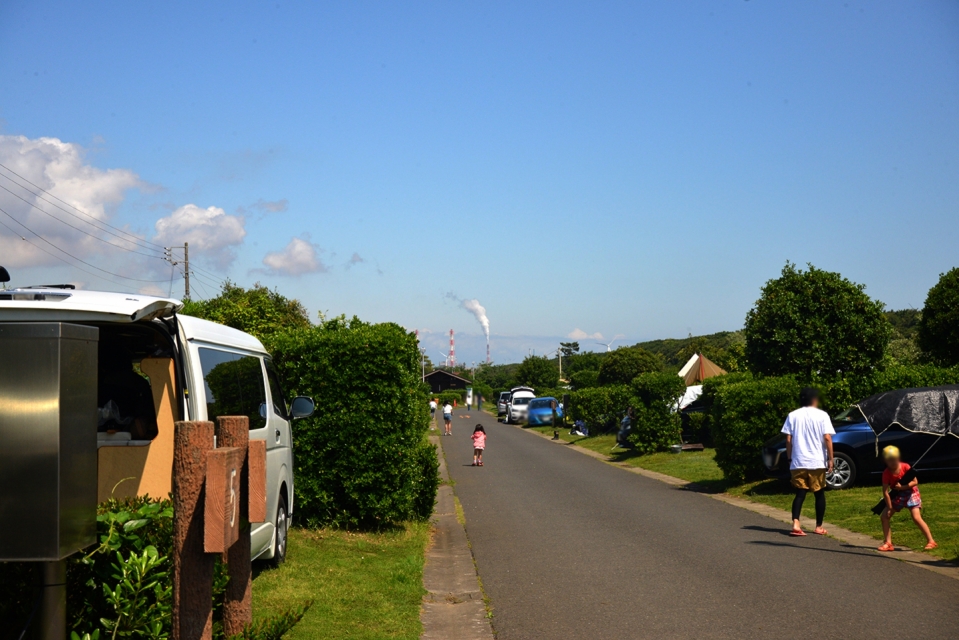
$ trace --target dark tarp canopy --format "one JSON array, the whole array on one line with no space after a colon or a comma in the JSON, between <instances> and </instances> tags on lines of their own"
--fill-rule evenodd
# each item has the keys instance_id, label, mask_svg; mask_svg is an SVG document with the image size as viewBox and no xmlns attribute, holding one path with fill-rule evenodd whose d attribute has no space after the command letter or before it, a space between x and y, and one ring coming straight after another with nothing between
<instances>
[{"instance_id":1,"label":"dark tarp canopy","mask_svg":"<svg viewBox=\"0 0 959 640\"><path fill-rule=\"evenodd\" d=\"M878 394L861 401L856 405L874 431L878 434L895 425L912 432L941 436L950 434L959 438L959 385L948 385L937 387L894 390Z\"/></svg>"}]
</instances>

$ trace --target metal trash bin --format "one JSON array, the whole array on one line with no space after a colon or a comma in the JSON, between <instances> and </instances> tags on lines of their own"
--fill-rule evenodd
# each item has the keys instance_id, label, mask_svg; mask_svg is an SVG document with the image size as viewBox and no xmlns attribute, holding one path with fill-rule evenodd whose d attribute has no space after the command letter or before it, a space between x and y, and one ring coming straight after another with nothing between
<instances>
[{"instance_id":1,"label":"metal trash bin","mask_svg":"<svg viewBox=\"0 0 959 640\"><path fill-rule=\"evenodd\" d=\"M100 331L95 327L59 322L0 323L0 524L0 561L59 561L96 542L97 456L97 346Z\"/></svg>"}]
</instances>

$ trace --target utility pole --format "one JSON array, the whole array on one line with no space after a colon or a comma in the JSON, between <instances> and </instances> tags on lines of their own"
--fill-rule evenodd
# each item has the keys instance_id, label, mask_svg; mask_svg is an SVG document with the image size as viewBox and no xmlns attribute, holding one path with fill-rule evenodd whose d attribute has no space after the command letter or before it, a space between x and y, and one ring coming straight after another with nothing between
<instances>
[{"instance_id":1,"label":"utility pole","mask_svg":"<svg viewBox=\"0 0 959 640\"><path fill-rule=\"evenodd\" d=\"M172 254L172 250L177 249L183 249L184 253L184 257L183 261L184 267L184 300L190 300L190 279L189 256L189 249L188 242L185 242L183 246L168 247L164 247L165 259L175 266L179 263Z\"/></svg>"}]
</instances>

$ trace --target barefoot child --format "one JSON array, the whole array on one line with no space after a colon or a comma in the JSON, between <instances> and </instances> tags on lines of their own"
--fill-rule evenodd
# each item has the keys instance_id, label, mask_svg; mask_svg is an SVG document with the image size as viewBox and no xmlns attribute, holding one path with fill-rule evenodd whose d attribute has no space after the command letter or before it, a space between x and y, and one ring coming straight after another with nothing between
<instances>
[{"instance_id":1,"label":"barefoot child","mask_svg":"<svg viewBox=\"0 0 959 640\"><path fill-rule=\"evenodd\" d=\"M482 456L485 448L486 437L486 433L484 428L481 424L477 424L472 435L474 451L473 466L483 466Z\"/></svg>"},{"instance_id":2,"label":"barefoot child","mask_svg":"<svg viewBox=\"0 0 959 640\"><path fill-rule=\"evenodd\" d=\"M883 455L887 468L883 472L882 478L883 488L883 497L887 505L881 515L882 526L884 535L884 542L878 550L884 552L890 552L895 550L892 540L890 520L891 516L904 508L908 508L911 513L913 521L927 538L927 543L924 549L929 550L937 548L938 544L934 541L928 526L922 518L921 513L922 502L918 486L918 480L914 477L904 485L899 483L911 468L909 464L901 462L899 449L894 446L888 446L883 449Z\"/></svg>"}]
</instances>

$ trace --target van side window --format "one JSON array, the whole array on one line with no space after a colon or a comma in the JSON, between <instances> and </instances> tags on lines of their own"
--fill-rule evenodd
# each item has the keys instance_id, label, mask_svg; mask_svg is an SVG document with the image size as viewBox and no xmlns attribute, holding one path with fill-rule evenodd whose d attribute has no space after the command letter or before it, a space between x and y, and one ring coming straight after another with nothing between
<instances>
[{"instance_id":1,"label":"van side window","mask_svg":"<svg viewBox=\"0 0 959 640\"><path fill-rule=\"evenodd\" d=\"M266 426L266 397L264 380L260 359L254 356L248 356L200 347L199 352L206 392L208 420L214 421L219 416L248 416L250 429L258 429Z\"/></svg>"},{"instance_id":2,"label":"van side window","mask_svg":"<svg viewBox=\"0 0 959 640\"><path fill-rule=\"evenodd\" d=\"M270 358L265 358L266 370L271 393L274 413L287 420L289 413L285 396L284 396L274 364Z\"/></svg>"}]
</instances>

